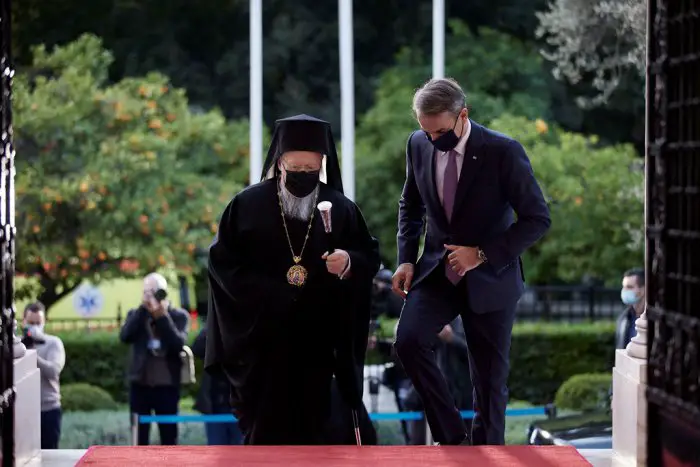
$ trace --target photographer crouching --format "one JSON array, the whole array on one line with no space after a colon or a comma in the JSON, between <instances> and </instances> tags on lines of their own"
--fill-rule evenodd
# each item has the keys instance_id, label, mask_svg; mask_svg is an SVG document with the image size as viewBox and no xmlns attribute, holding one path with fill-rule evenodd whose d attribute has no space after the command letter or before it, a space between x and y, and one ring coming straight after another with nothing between
<instances>
[{"instance_id":1,"label":"photographer crouching","mask_svg":"<svg viewBox=\"0 0 700 467\"><path fill-rule=\"evenodd\" d=\"M59 337L49 335L44 333L45 317L45 306L40 302L34 302L25 307L23 318L23 331L24 335L22 342L27 349L35 349L37 353L37 365L40 372L41 418L41 449L58 449L61 431L61 421L62 417L60 387L60 374L65 364L65 351L63 343Z\"/></svg>"},{"instance_id":2,"label":"photographer crouching","mask_svg":"<svg viewBox=\"0 0 700 467\"><path fill-rule=\"evenodd\" d=\"M139 415L177 415L179 406L182 362L180 354L186 341L189 321L189 314L184 310L172 307L167 298L167 282L161 274L152 273L145 277L142 302L138 308L129 311L120 333L120 341L131 345L131 359L128 372L128 377L130 384L130 411ZM162 445L177 445L177 424L164 424L159 424L160 441ZM149 445L150 424L138 424L138 445Z\"/></svg>"}]
</instances>

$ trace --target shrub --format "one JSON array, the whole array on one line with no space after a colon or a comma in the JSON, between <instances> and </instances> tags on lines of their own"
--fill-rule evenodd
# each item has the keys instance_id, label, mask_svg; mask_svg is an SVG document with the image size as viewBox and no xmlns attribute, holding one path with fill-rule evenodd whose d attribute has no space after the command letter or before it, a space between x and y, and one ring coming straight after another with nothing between
<instances>
[{"instance_id":1,"label":"shrub","mask_svg":"<svg viewBox=\"0 0 700 467\"><path fill-rule=\"evenodd\" d=\"M552 402L559 386L566 380L575 374L606 372L612 367L614 352L614 323L609 322L571 324L557 323L519 323L514 328L510 357L511 361L510 390L511 398L529 402L537 405ZM128 393L125 372L127 363L128 347L120 343L116 333L96 332L92 333L70 333L60 334L66 348L67 362L61 378L64 383L83 382L100 386L112 395L116 402L126 402ZM198 383L182 387L182 397L196 397L203 370L202 361L195 358ZM370 353L367 360L378 360L378 355ZM393 324L386 324L386 329L393 329ZM194 339L196 333L192 332L190 340Z\"/></svg>"},{"instance_id":2,"label":"shrub","mask_svg":"<svg viewBox=\"0 0 700 467\"><path fill-rule=\"evenodd\" d=\"M511 368L509 381L510 397L538 405L552 402L559 386L571 376L582 373L592 373L609 371L612 366L614 355L614 332L615 326L613 322L596 322L594 323L517 323L513 330L510 358ZM395 320L383 320L381 324L380 334L387 338L392 337ZM376 352L369 352L368 357L374 364L381 359Z\"/></svg>"},{"instance_id":3,"label":"shrub","mask_svg":"<svg viewBox=\"0 0 700 467\"><path fill-rule=\"evenodd\" d=\"M609 394L612 382L612 375L609 373L587 373L573 376L563 383L556 394L555 403L558 408L582 411L594 410L606 406L609 400Z\"/></svg>"},{"instance_id":4,"label":"shrub","mask_svg":"<svg viewBox=\"0 0 700 467\"><path fill-rule=\"evenodd\" d=\"M610 322L568 324L560 323L526 323L515 325L510 353L511 367L509 386L511 398L527 401L537 405L552 402L557 390L562 383L574 375L585 373L601 373L611 371L614 359L614 336L615 324Z\"/></svg>"},{"instance_id":5,"label":"shrub","mask_svg":"<svg viewBox=\"0 0 700 467\"><path fill-rule=\"evenodd\" d=\"M94 332L69 332L57 334L63 340L66 353L66 365L61 375L62 384L79 383L87 383L98 386L108 392L116 402L123 403L128 401L128 384L126 378L126 371L129 360L129 346L120 342L117 332L98 331ZM201 360L195 358L196 372L198 380L196 384L182 386L182 397L195 397L199 388L199 384L203 370ZM190 336L190 346L196 335L193 331Z\"/></svg>"},{"instance_id":6,"label":"shrub","mask_svg":"<svg viewBox=\"0 0 700 467\"><path fill-rule=\"evenodd\" d=\"M89 412L100 410L116 410L117 404L109 393L100 387L85 383L74 383L61 386L62 398L62 408L64 412L81 411Z\"/></svg>"}]
</instances>

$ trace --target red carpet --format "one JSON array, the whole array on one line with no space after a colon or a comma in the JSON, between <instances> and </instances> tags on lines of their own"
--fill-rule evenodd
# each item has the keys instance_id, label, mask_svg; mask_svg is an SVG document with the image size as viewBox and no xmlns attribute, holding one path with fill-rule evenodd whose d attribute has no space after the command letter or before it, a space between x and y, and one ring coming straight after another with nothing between
<instances>
[{"instance_id":1,"label":"red carpet","mask_svg":"<svg viewBox=\"0 0 700 467\"><path fill-rule=\"evenodd\" d=\"M464 447L402 446L368 446L364 447L348 446L299 447L226 446L164 446L130 447L92 446L76 466L124 467L139 466L260 466L302 467L312 466L336 467L362 467L375 464L382 467L440 467L463 466L484 467L488 466L529 467L573 467L590 465L573 447L557 446L502 446Z\"/></svg>"}]
</instances>

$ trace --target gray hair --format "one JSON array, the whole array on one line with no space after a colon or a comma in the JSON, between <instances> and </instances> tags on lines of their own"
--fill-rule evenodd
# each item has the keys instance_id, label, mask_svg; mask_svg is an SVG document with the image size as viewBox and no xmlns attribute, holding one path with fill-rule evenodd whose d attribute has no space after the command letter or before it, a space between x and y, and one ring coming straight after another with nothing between
<instances>
[{"instance_id":1,"label":"gray hair","mask_svg":"<svg viewBox=\"0 0 700 467\"><path fill-rule=\"evenodd\" d=\"M450 78L442 78L440 79L431 79L415 92L413 100L413 111L416 116L421 115L438 115L444 112L449 112L457 116L466 105L466 97L460 85L454 80Z\"/></svg>"},{"instance_id":2,"label":"gray hair","mask_svg":"<svg viewBox=\"0 0 700 467\"><path fill-rule=\"evenodd\" d=\"M155 286L154 285L160 289L167 290L168 286L167 281L164 276L158 273L153 272L147 275L144 279L144 283L150 283L151 286Z\"/></svg>"}]
</instances>

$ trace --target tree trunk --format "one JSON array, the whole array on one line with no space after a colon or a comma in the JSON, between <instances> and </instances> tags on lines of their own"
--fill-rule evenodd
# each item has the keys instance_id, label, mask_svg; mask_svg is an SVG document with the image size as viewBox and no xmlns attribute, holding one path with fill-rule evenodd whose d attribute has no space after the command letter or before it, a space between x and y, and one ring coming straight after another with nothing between
<instances>
[{"instance_id":1,"label":"tree trunk","mask_svg":"<svg viewBox=\"0 0 700 467\"><path fill-rule=\"evenodd\" d=\"M80 281L69 287L67 284L54 281L54 280L42 271L41 274L41 281L42 291L37 299L44 305L46 317L48 318L50 309L53 305L76 289L80 285ZM55 291L62 285L62 291L59 293Z\"/></svg>"}]
</instances>

